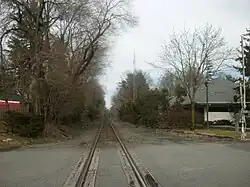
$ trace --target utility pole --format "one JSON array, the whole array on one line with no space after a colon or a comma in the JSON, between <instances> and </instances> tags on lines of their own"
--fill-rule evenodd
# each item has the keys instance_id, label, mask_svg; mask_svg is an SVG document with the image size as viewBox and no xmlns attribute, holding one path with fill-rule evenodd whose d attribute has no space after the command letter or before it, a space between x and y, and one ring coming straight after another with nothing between
<instances>
[{"instance_id":1,"label":"utility pole","mask_svg":"<svg viewBox=\"0 0 250 187\"><path fill-rule=\"evenodd\" d=\"M206 119L207 121L206 120L208 130L209 128L209 109L208 94L208 79L207 79L204 84L205 84L206 90Z\"/></svg>"},{"instance_id":2,"label":"utility pole","mask_svg":"<svg viewBox=\"0 0 250 187\"><path fill-rule=\"evenodd\" d=\"M136 93L137 95L136 90L136 62L135 55L135 51L134 49L133 58L133 102L135 102L136 98Z\"/></svg>"},{"instance_id":3,"label":"utility pole","mask_svg":"<svg viewBox=\"0 0 250 187\"><path fill-rule=\"evenodd\" d=\"M242 70L243 86L243 105L241 109L242 119L242 125L241 129L242 133L242 138L244 139L246 137L245 128L246 120L245 116L246 106L246 93L245 76L245 59L244 44L243 45L244 40L244 36L242 34L241 36L241 44L242 60Z\"/></svg>"},{"instance_id":4,"label":"utility pole","mask_svg":"<svg viewBox=\"0 0 250 187\"><path fill-rule=\"evenodd\" d=\"M241 120L240 121L242 126L243 126L242 123L243 125L243 120L242 116L243 112L242 109L243 111L243 95L242 86L241 79L239 84L240 86L240 96L241 110Z\"/></svg>"},{"instance_id":5,"label":"utility pole","mask_svg":"<svg viewBox=\"0 0 250 187\"><path fill-rule=\"evenodd\" d=\"M209 72L208 63L206 63L206 67L207 65L206 70L207 68L206 72L206 76L204 84L205 84L206 90L206 119L207 127L209 130L209 103L208 98L209 96L208 91L209 77Z\"/></svg>"}]
</instances>

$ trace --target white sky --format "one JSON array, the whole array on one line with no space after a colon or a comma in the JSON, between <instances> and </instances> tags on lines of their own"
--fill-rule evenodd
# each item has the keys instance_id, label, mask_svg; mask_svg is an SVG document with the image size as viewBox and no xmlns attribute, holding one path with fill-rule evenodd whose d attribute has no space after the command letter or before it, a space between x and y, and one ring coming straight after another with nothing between
<instances>
[{"instance_id":1,"label":"white sky","mask_svg":"<svg viewBox=\"0 0 250 187\"><path fill-rule=\"evenodd\" d=\"M110 56L110 60L112 63L112 67L107 70L107 75L102 78L101 82L104 86L106 91L106 99L107 107L110 107L111 96L116 91L116 85L121 79L121 77L125 71L132 69L133 52L135 48L136 56L136 68L145 70L151 73L151 75L155 80L159 74L158 70L149 65L147 62L156 61L161 50L161 46L167 40L173 29L177 32L185 27L186 28L202 27L208 23L222 29L222 35L224 36L230 47L238 47L240 38L239 35L244 32L246 28L250 26L250 0L134 0L133 7L134 14L139 17L139 25L135 28L124 31L116 40L113 46Z\"/></svg>"}]
</instances>

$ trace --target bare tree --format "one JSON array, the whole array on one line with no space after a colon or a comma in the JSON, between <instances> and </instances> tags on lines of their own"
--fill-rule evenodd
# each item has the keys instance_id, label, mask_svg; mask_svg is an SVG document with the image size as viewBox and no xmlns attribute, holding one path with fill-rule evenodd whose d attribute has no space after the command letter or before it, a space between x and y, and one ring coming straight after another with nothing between
<instances>
[{"instance_id":1,"label":"bare tree","mask_svg":"<svg viewBox=\"0 0 250 187\"><path fill-rule=\"evenodd\" d=\"M167 72L165 72L162 76L159 81L159 87L163 89L167 89L166 90L170 96L175 96L175 90L176 84L177 80L176 82L176 77L172 74L174 73L170 73L168 70Z\"/></svg>"},{"instance_id":2,"label":"bare tree","mask_svg":"<svg viewBox=\"0 0 250 187\"><path fill-rule=\"evenodd\" d=\"M200 85L204 83L204 77L206 73L210 77L211 77L223 69L224 62L228 62L231 58L232 50L227 48L226 43L224 39L221 35L221 29L215 29L212 25L207 25L205 28L196 29L192 32L184 30L181 34L174 33L170 38L170 43L163 45L163 52L161 56L161 63L168 71L170 67L174 70L174 74L179 81L185 89L187 94L190 101L192 113L192 128L194 128L195 118L195 98L196 92Z\"/></svg>"},{"instance_id":3,"label":"bare tree","mask_svg":"<svg viewBox=\"0 0 250 187\"><path fill-rule=\"evenodd\" d=\"M118 34L122 26L134 26L136 21L129 11L129 0L26 0L0 0L0 43L1 65L5 62L1 72L1 77L6 77L3 72L7 70L13 74L12 79L8 83L12 82L11 91L19 94L25 102L31 103L31 107L35 114L43 115L47 120L64 117L80 111L87 105L99 105L103 107L104 99L104 94L101 86L98 82L98 77L101 75L108 64L107 53L110 46L110 36ZM2 83L0 92L7 91Z\"/></svg>"},{"instance_id":4,"label":"bare tree","mask_svg":"<svg viewBox=\"0 0 250 187\"><path fill-rule=\"evenodd\" d=\"M67 5L64 10L70 10L63 14L63 21L56 25L57 29L61 31L57 37L60 37L62 41L66 44L69 50L69 63L72 68L72 73L74 74L75 80L80 77L83 73L93 61L92 60L96 58L99 58L100 54L104 55L108 48L108 37L112 34L116 34L120 27L120 26L125 24L127 25L134 26L136 23L136 21L129 12L128 9L129 4L127 0L97 0L89 1L83 0L85 1L73 1Z\"/></svg>"}]
</instances>

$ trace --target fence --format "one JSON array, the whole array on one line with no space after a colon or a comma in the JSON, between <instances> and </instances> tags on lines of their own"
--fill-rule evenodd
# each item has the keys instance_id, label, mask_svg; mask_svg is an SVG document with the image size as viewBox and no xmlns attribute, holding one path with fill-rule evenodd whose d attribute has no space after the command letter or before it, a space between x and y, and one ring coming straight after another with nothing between
<instances>
[{"instance_id":1,"label":"fence","mask_svg":"<svg viewBox=\"0 0 250 187\"><path fill-rule=\"evenodd\" d=\"M5 114L6 114L7 111L13 111L23 113L27 112L28 111L24 108L18 108L14 109L4 109L0 110L0 120L2 120L3 119Z\"/></svg>"}]
</instances>

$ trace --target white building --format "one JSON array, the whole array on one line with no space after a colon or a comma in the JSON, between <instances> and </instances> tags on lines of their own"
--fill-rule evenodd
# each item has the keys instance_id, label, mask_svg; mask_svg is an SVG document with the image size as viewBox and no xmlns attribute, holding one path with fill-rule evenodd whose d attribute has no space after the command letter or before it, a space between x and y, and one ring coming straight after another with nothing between
<instances>
[{"instance_id":1,"label":"white building","mask_svg":"<svg viewBox=\"0 0 250 187\"><path fill-rule=\"evenodd\" d=\"M212 81L208 84L208 97L209 111L208 115L209 117L209 121L225 120L234 121L234 114L240 110L240 103L235 101L235 97L237 94L235 90L235 89L237 85L233 82L229 80L220 78ZM202 112L204 115L204 121L207 121L207 113L206 109L207 104L206 99L206 88L204 84L196 91L195 101L196 111ZM188 97L185 97L184 101L182 104L186 106L190 106L190 101Z\"/></svg>"}]
</instances>

